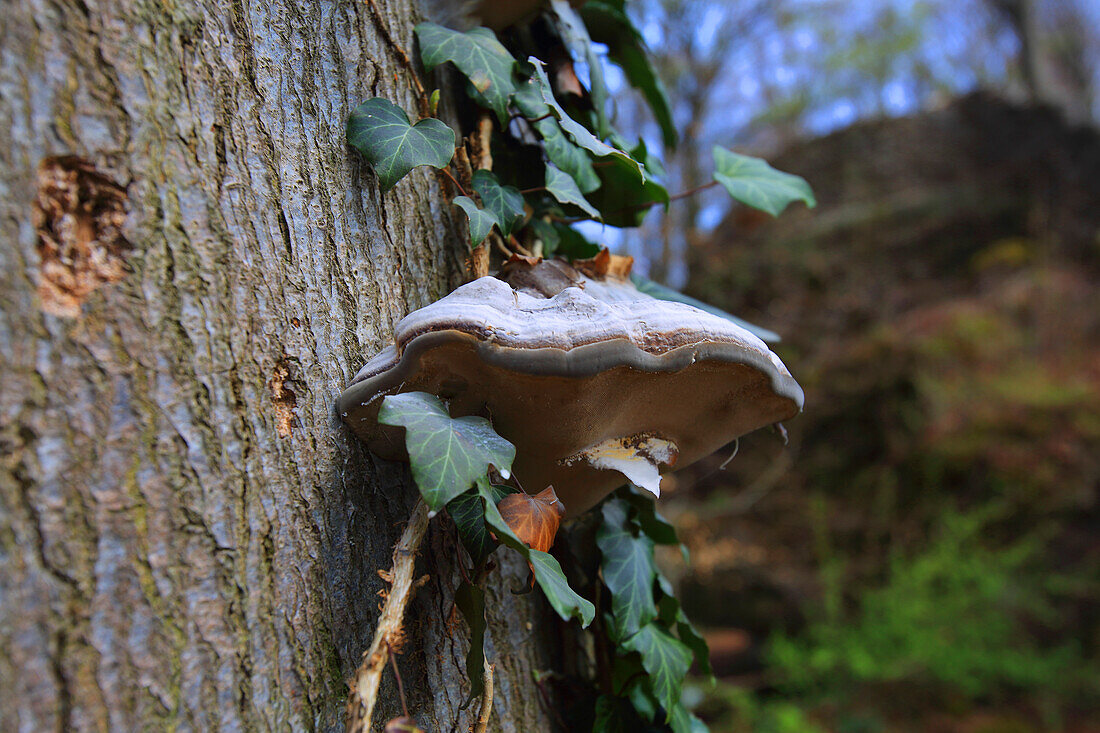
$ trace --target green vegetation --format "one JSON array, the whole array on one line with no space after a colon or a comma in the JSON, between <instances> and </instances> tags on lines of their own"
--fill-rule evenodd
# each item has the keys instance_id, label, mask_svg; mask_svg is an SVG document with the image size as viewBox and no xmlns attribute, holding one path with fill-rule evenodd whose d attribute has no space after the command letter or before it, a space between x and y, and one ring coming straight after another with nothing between
<instances>
[{"instance_id":1,"label":"green vegetation","mask_svg":"<svg viewBox=\"0 0 1100 733\"><path fill-rule=\"evenodd\" d=\"M982 537L998 519L987 509L966 513L944 512L931 542L920 553L892 557L882 584L861 590L849 611L840 599L849 589L842 586L843 571L824 573L826 603L797 638L781 633L772 637L769 664L778 685L791 692L821 696L852 696L865 684L905 683L954 691L970 698L989 697L1021 688L1036 692L1081 689L1100 680L1100 676L1088 674L1078 649L1069 641L1046 647L1026 634L1027 619L1048 620L1055 614L1048 600L1063 578L1035 576L1035 566L1043 546L1039 531L994 548ZM840 558L830 558L827 563L843 563Z\"/></svg>"}]
</instances>

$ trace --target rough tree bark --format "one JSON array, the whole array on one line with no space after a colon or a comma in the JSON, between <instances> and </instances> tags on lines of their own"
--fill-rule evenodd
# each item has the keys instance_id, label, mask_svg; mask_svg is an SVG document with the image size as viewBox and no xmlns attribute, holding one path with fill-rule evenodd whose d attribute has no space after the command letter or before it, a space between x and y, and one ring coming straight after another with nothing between
<instances>
[{"instance_id":1,"label":"rough tree bark","mask_svg":"<svg viewBox=\"0 0 1100 733\"><path fill-rule=\"evenodd\" d=\"M206 0L195 2L20 0L5 6L0 32L0 124L8 135L0 159L0 536L0 730L341 729L348 680L371 636L390 551L416 495L405 468L373 459L338 422L333 398L404 313L438 298L463 280L462 246L435 174L419 170L384 196L344 142L344 122L353 104L380 94L416 112L408 78L378 27L410 49L415 11L408 0L378 0L382 18L360 0ZM412 604L401 663L413 713L432 730L465 730L476 715L476 703L464 712L466 629L451 608L454 545L434 522L422 566L432 579ZM513 597L526 569L509 560L490 586L490 656L498 665L493 727L526 731L549 729L531 674L552 661L547 610L537 595ZM376 721L400 710L389 678Z\"/></svg>"}]
</instances>

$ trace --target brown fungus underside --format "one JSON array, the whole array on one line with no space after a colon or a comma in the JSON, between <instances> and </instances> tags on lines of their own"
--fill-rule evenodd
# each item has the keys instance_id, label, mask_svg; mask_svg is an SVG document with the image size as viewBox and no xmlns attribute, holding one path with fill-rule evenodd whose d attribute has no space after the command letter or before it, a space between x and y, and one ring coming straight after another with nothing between
<instances>
[{"instance_id":1,"label":"brown fungus underside","mask_svg":"<svg viewBox=\"0 0 1100 733\"><path fill-rule=\"evenodd\" d=\"M513 474L525 490L534 494L553 484L570 518L588 510L625 481L621 473L576 458L609 441L642 445L654 438L674 444L659 470L687 466L747 432L793 417L802 408L803 392L778 358L758 338L729 321L684 304L658 300L637 291L628 280L587 278L561 261L543 261L535 266L511 262L499 278L485 277L466 284L439 301L406 316L395 328L395 343L369 361L338 399L337 411L369 448L384 458L406 459L402 429L378 424L376 415L385 395L411 391L432 392L447 401L452 416L481 415L490 419L496 431L517 446Z\"/></svg>"}]
</instances>

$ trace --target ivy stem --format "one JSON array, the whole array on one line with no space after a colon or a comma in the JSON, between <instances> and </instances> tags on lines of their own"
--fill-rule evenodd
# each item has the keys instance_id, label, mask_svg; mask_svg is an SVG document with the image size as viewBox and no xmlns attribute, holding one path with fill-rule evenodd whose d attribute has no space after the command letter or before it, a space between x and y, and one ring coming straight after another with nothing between
<instances>
[{"instance_id":1,"label":"ivy stem","mask_svg":"<svg viewBox=\"0 0 1100 733\"><path fill-rule=\"evenodd\" d=\"M532 193L535 193L548 190L545 186L539 186L541 187L536 187L520 190L520 194L524 195Z\"/></svg>"},{"instance_id":2,"label":"ivy stem","mask_svg":"<svg viewBox=\"0 0 1100 733\"><path fill-rule=\"evenodd\" d=\"M683 199L701 191L712 187L718 185L718 180L713 180L677 194L670 196L670 201ZM660 202L654 202L650 204L642 205L647 207L655 205Z\"/></svg>"},{"instance_id":3,"label":"ivy stem","mask_svg":"<svg viewBox=\"0 0 1100 733\"><path fill-rule=\"evenodd\" d=\"M477 722L472 733L485 733L488 725L489 719L493 704L494 684L493 678L494 670L494 666L484 659L484 690L482 696Z\"/></svg>"},{"instance_id":4,"label":"ivy stem","mask_svg":"<svg viewBox=\"0 0 1100 733\"><path fill-rule=\"evenodd\" d=\"M414 580L415 559L428 525L428 508L423 499L418 499L405 529L394 549L392 571L379 571L380 575L391 582L391 587L386 597L371 646L363 655L349 694L346 730L350 733L367 733L370 729L372 712L377 701L379 684L393 645L400 647L403 632L402 622L406 606L414 590L427 581L427 576Z\"/></svg>"},{"instance_id":5,"label":"ivy stem","mask_svg":"<svg viewBox=\"0 0 1100 733\"><path fill-rule=\"evenodd\" d=\"M669 197L669 202L679 200L693 195L701 191L712 187L718 185L719 181L713 180L709 182L675 194ZM610 213L616 213L628 211L633 211L651 208L663 203L659 201L655 201L647 203L632 205L612 210ZM560 221L567 224L594 220L596 217L588 216L583 217L569 218L556 218L555 220Z\"/></svg>"},{"instance_id":6,"label":"ivy stem","mask_svg":"<svg viewBox=\"0 0 1100 733\"><path fill-rule=\"evenodd\" d=\"M459 192L463 195L469 197L470 194L465 189L453 174L450 171L448 166L440 169L453 183Z\"/></svg>"},{"instance_id":7,"label":"ivy stem","mask_svg":"<svg viewBox=\"0 0 1100 733\"><path fill-rule=\"evenodd\" d=\"M551 111L545 114L535 118L528 118L522 114L516 114L510 115L510 121L512 120L523 119L530 123L536 122L553 117L557 118Z\"/></svg>"}]
</instances>

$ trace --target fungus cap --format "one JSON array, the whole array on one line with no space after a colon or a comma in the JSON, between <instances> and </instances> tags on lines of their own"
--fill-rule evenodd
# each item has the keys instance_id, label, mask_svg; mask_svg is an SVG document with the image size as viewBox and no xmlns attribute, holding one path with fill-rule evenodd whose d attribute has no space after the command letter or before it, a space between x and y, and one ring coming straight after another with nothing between
<instances>
[{"instance_id":1,"label":"fungus cap","mask_svg":"<svg viewBox=\"0 0 1100 733\"><path fill-rule=\"evenodd\" d=\"M463 285L442 299L405 317L396 325L394 343L370 360L336 401L338 413L371 450L385 458L406 459L403 429L379 424L376 417L384 396L407 391L427 391L447 400L452 416L481 415L490 418L496 431L517 446L513 474L528 492L537 493L552 483L565 506L567 518L581 514L626 481L612 462L591 458L593 450L613 444L637 448L662 470L689 465L749 431L793 417L802 408L803 392L781 361L760 339L734 323L685 304L654 299L624 280L586 278L559 261L505 270L515 286L495 277L484 277ZM665 440L674 444L672 451L650 449Z\"/></svg>"}]
</instances>

